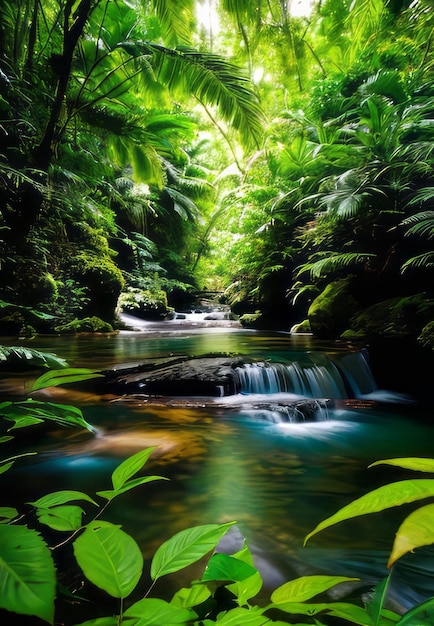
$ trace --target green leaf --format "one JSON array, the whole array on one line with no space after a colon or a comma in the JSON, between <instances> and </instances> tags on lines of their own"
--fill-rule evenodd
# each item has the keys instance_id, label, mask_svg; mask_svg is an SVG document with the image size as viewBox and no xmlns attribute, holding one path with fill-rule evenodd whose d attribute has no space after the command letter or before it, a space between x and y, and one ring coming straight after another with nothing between
<instances>
[{"instance_id":1,"label":"green leaf","mask_svg":"<svg viewBox=\"0 0 434 626\"><path fill-rule=\"evenodd\" d=\"M342 582L349 582L358 581L358 578L352 578L336 576L329 576L316 575L301 577L283 584L274 591L271 596L271 601L276 604L291 602L304 602Z\"/></svg>"},{"instance_id":2,"label":"green leaf","mask_svg":"<svg viewBox=\"0 0 434 626\"><path fill-rule=\"evenodd\" d=\"M199 584L193 584L191 587L178 590L171 599L171 604L184 608L191 608L199 605L206 601L212 594L211 590L207 586Z\"/></svg>"},{"instance_id":3,"label":"green leaf","mask_svg":"<svg viewBox=\"0 0 434 626\"><path fill-rule=\"evenodd\" d=\"M31 392L49 387L62 385L74 382L78 382L104 376L95 370L83 368L67 368L62 370L54 369L40 376L31 386Z\"/></svg>"},{"instance_id":4,"label":"green leaf","mask_svg":"<svg viewBox=\"0 0 434 626\"><path fill-rule=\"evenodd\" d=\"M326 603L318 604L289 602L291 603L269 605L267 608L275 608L291 614L296 614L312 616L322 613L328 614L345 619L349 624L357 624L361 626L374 626L374 623L365 609L349 603Z\"/></svg>"},{"instance_id":5,"label":"green leaf","mask_svg":"<svg viewBox=\"0 0 434 626\"><path fill-rule=\"evenodd\" d=\"M12 467L13 463L14 462L8 462L0 467L0 474L2 474L9 470Z\"/></svg>"},{"instance_id":6,"label":"green leaf","mask_svg":"<svg viewBox=\"0 0 434 626\"><path fill-rule=\"evenodd\" d=\"M37 616L52 625L54 617L54 606L56 578L54 565L50 550L37 532L24 526L16 526L0 525L0 576L1 584L0 607L8 611L20 614Z\"/></svg>"},{"instance_id":7,"label":"green leaf","mask_svg":"<svg viewBox=\"0 0 434 626\"><path fill-rule=\"evenodd\" d=\"M384 465L382 464L390 465L412 470L426 472L430 472L434 473L434 459L427 458L413 457L407 457L403 458L397 458L385 460L380 460L373 463L369 466L370 468L379 465Z\"/></svg>"},{"instance_id":8,"label":"green leaf","mask_svg":"<svg viewBox=\"0 0 434 626\"><path fill-rule=\"evenodd\" d=\"M4 346L0 346L0 363L9 365L21 365L25 364L29 366L40 366L54 368L62 368L67 366L67 362L54 354L42 352L30 348L19 346L12 346L8 347ZM0 309L4 306L15 306L0 300Z\"/></svg>"},{"instance_id":9,"label":"green leaf","mask_svg":"<svg viewBox=\"0 0 434 626\"><path fill-rule=\"evenodd\" d=\"M18 512L15 508L11 507L0 507L0 523L2 520L9 521L13 519L18 516Z\"/></svg>"},{"instance_id":10,"label":"green leaf","mask_svg":"<svg viewBox=\"0 0 434 626\"><path fill-rule=\"evenodd\" d=\"M155 447L150 447L135 454L124 461L116 468L112 474L112 483L115 490L119 490L129 479L142 469L151 454L155 449Z\"/></svg>"},{"instance_id":11,"label":"green leaf","mask_svg":"<svg viewBox=\"0 0 434 626\"><path fill-rule=\"evenodd\" d=\"M37 515L39 522L57 531L74 531L79 529L82 525L82 518L84 511L79 506L64 505L56 507L44 509L39 507L37 510Z\"/></svg>"},{"instance_id":12,"label":"green leaf","mask_svg":"<svg viewBox=\"0 0 434 626\"><path fill-rule=\"evenodd\" d=\"M160 546L155 553L151 565L151 576L152 580L156 580L162 576L182 569L202 558L207 553L215 548L217 544L223 536L236 522L230 522L221 525L213 524L204 525L195 527L181 531Z\"/></svg>"},{"instance_id":13,"label":"green leaf","mask_svg":"<svg viewBox=\"0 0 434 626\"><path fill-rule=\"evenodd\" d=\"M12 436L2 436L4 437L0 437L0 443L5 443L14 439L14 437Z\"/></svg>"},{"instance_id":14,"label":"green leaf","mask_svg":"<svg viewBox=\"0 0 434 626\"><path fill-rule=\"evenodd\" d=\"M203 621L206 625L215 623L224 626L264 626L270 624L276 624L267 617L262 615L259 611L238 607L225 612L219 613L215 622L208 620Z\"/></svg>"},{"instance_id":15,"label":"green leaf","mask_svg":"<svg viewBox=\"0 0 434 626\"><path fill-rule=\"evenodd\" d=\"M134 626L171 626L176 626L189 624L193 619L197 618L197 614L190 609L183 608L179 607L160 599L149 599L145 598L132 605L124 614L126 624L130 623L130 618L134 619Z\"/></svg>"},{"instance_id":16,"label":"green leaf","mask_svg":"<svg viewBox=\"0 0 434 626\"><path fill-rule=\"evenodd\" d=\"M112 490L98 491L97 495L111 501L115 497L128 491L140 485L151 482L159 480L170 480L166 478L159 476L146 476L129 481L125 484L119 489Z\"/></svg>"},{"instance_id":17,"label":"green leaf","mask_svg":"<svg viewBox=\"0 0 434 626\"><path fill-rule=\"evenodd\" d=\"M354 518L358 516L381 511L386 509L429 497L434 496L434 480L430 479L418 479L410 480L400 481L386 485L372 491L357 499L341 509L335 514L323 521L310 533L305 538L304 545L315 534L339 522Z\"/></svg>"},{"instance_id":18,"label":"green leaf","mask_svg":"<svg viewBox=\"0 0 434 626\"><path fill-rule=\"evenodd\" d=\"M253 575L257 572L256 568L227 554L213 554L209 561L202 578L203 581L242 581Z\"/></svg>"},{"instance_id":19,"label":"green leaf","mask_svg":"<svg viewBox=\"0 0 434 626\"><path fill-rule=\"evenodd\" d=\"M401 557L408 552L412 552L416 548L434 543L434 504L430 504L419 508L407 516L397 531L388 565L390 567Z\"/></svg>"},{"instance_id":20,"label":"green leaf","mask_svg":"<svg viewBox=\"0 0 434 626\"><path fill-rule=\"evenodd\" d=\"M37 422L30 420L35 420L39 421L48 420L52 421L63 426L70 426L82 428L93 432L93 427L84 420L82 413L79 409L73 406L57 404L53 403L36 401L32 399L28 399L24 401L11 403L7 406L1 409L1 413L5 418L15 422L20 427L20 425L26 425L25 420L29 420L29 424ZM19 421L24 419L24 424Z\"/></svg>"},{"instance_id":21,"label":"green leaf","mask_svg":"<svg viewBox=\"0 0 434 626\"><path fill-rule=\"evenodd\" d=\"M36 507L47 508L57 506L76 501L86 501L98 506L96 502L85 493L79 491L67 490L58 491L50 493L38 499L38 500L26 503Z\"/></svg>"},{"instance_id":22,"label":"green leaf","mask_svg":"<svg viewBox=\"0 0 434 626\"><path fill-rule=\"evenodd\" d=\"M237 582L231 585L227 585L227 589L236 596L238 604L241 606L247 604L248 600L258 594L262 587L263 583L260 572L256 571L256 573L242 581ZM254 563L252 555L245 541L243 547L243 548L232 556L250 565L254 566Z\"/></svg>"},{"instance_id":23,"label":"green leaf","mask_svg":"<svg viewBox=\"0 0 434 626\"><path fill-rule=\"evenodd\" d=\"M108 522L94 521L87 525L84 532L74 542L74 553L78 563L86 577L94 584L113 597L124 598L128 596L136 586L142 573L143 565L143 557L139 547L133 538L116 526Z\"/></svg>"},{"instance_id":24,"label":"green leaf","mask_svg":"<svg viewBox=\"0 0 434 626\"><path fill-rule=\"evenodd\" d=\"M43 419L38 418L30 416L24 416L20 417L12 418L12 421L15 423L7 430L10 431L17 429L24 428L38 424L42 423ZM11 418L7 417L6 419L11 419Z\"/></svg>"},{"instance_id":25,"label":"green leaf","mask_svg":"<svg viewBox=\"0 0 434 626\"><path fill-rule=\"evenodd\" d=\"M409 611L403 616L399 622L398 621L399 626L432 626L434 619L434 598L432 598L427 601L415 607Z\"/></svg>"}]
</instances>

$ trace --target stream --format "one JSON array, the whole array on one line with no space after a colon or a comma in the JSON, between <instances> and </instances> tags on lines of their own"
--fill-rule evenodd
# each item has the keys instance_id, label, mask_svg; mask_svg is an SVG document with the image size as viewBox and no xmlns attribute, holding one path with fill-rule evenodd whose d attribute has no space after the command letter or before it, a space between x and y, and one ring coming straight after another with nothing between
<instances>
[{"instance_id":1,"label":"stream","mask_svg":"<svg viewBox=\"0 0 434 626\"><path fill-rule=\"evenodd\" d=\"M190 526L236 520L236 527L223 542L222 549L230 553L239 549L245 536L264 579L263 597L286 580L309 574L330 574L361 577L361 593L366 593L388 573L386 564L398 524L411 509L405 507L339 524L315 536L303 547L304 537L324 518L373 488L414 474L384 466L367 469L373 461L404 456L434 456L432 423L429 409L398 393L377 389L369 369L369 355L344 345L315 341L310 336L244 330L229 322L180 323L176 320L157 324L137 322L136 329L109 336L38 337L18 344L49 352L66 359L70 366L108 369L140 363L144 359L172 355L241 354L264 363L283 363L286 369L297 369L305 384L290 390L264 384L264 367L255 383L251 377L240 395L219 400L201 397L152 399L138 396L98 395L78 384L41 391L37 398L80 407L86 420L96 427L96 435L54 427L33 440L20 441L25 450L38 450L38 456L18 462L15 469L0 476L1 506L31 501L52 490L73 489L90 493L110 487L110 474L121 460L149 446L156 446L145 472L165 476L171 480L144 485L112 502L105 518L119 524L137 540L148 563L158 546L175 533ZM390 607L402 611L434 593L433 552L426 548L404 557L393 573ZM307 396L319 401L317 415L311 421L290 417L280 408L289 394L292 399ZM40 373L5 373L0 383L1 399L22 398L25 384ZM155 594L168 597L185 582L180 575L173 575L158 584ZM330 371L343 371L342 362L348 370L343 382L331 381ZM201 574L193 565L186 574L189 581ZM267 407L252 408L253 397ZM17 341L4 338L2 345L17 345Z\"/></svg>"}]
</instances>

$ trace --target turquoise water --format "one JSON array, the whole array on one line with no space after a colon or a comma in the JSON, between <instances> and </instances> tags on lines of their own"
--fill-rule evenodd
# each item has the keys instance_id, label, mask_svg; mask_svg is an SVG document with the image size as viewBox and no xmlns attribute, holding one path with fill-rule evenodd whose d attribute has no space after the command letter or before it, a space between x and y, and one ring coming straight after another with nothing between
<instances>
[{"instance_id":1,"label":"turquoise water","mask_svg":"<svg viewBox=\"0 0 434 626\"><path fill-rule=\"evenodd\" d=\"M264 593L295 576L316 573L360 576L367 589L386 574L387 555L400 520L409 512L405 509L369 516L330 528L303 545L304 537L317 523L363 493L386 482L408 476L405 472L387 467L367 468L375 460L404 456L433 456L433 428L424 409L405 403L336 401L317 421L289 423L277 420L272 410L251 410L248 396L243 404L220 406L179 399L169 405L151 405L141 398L98 397L88 390L73 386L63 390L49 389L41 396L50 400L80 406L86 419L99 429L97 436L55 428L34 439L20 443L28 450L39 449L38 457L20 463L15 471L0 476L1 506L30 500L56 489L78 489L91 494L110 487L110 474L122 459L148 446L157 446L148 466L149 473L163 475L171 480L145 485L112 502L106 518L119 523L138 540L148 563L158 545L176 532L193 525L237 520L237 528L227 539L225 549L232 552L240 546L242 536L246 537L266 582ZM37 349L51 351L68 360L71 365L107 369L116 365L136 363L145 358L173 354L199 355L215 352L231 352L275 360L304 359L308 353L343 354L345 346L312 342L308 337L293 338L285 334L260 334L247 331L186 329L172 332L124 333L114 337L39 338L28 345ZM425 551L422 575L415 555L411 555L396 574L397 581L405 574L405 584L397 582L393 601L404 606L434 591L433 579L426 576L427 558ZM27 376L10 374L3 377L2 394L19 393ZM169 595L182 582L179 576L165 580L158 592ZM188 574L190 579L201 574L193 568Z\"/></svg>"}]
</instances>

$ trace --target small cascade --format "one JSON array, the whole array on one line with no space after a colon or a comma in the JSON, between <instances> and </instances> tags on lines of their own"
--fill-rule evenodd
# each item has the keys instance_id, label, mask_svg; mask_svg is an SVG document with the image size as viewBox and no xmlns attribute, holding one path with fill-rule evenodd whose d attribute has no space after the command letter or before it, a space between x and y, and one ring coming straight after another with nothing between
<instances>
[{"instance_id":1,"label":"small cascade","mask_svg":"<svg viewBox=\"0 0 434 626\"><path fill-rule=\"evenodd\" d=\"M369 394L377 390L378 388L369 365L367 350L364 349L360 351L347 354L343 356L339 359L338 366L356 398Z\"/></svg>"},{"instance_id":2,"label":"small cascade","mask_svg":"<svg viewBox=\"0 0 434 626\"><path fill-rule=\"evenodd\" d=\"M287 393L313 398L330 398L335 399L358 398L377 389L376 384L369 366L366 356L363 352L356 352L332 358L320 353L310 353L309 358L303 363L296 361L289 363L275 363L265 362L247 363L237 367L238 375L242 394L264 394Z\"/></svg>"}]
</instances>

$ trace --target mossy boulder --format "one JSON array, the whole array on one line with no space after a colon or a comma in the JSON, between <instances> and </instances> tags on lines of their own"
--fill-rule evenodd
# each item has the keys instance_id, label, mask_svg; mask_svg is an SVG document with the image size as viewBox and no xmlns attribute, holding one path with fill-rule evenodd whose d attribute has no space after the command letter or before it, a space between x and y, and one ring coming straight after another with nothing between
<instances>
[{"instance_id":1,"label":"mossy boulder","mask_svg":"<svg viewBox=\"0 0 434 626\"><path fill-rule=\"evenodd\" d=\"M348 321L351 316L355 314L358 308L358 303L352 292L351 277L343 279L339 279L327 285L321 294L315 298L308 311L308 319L312 331L314 335L320 338L332 338L339 337L344 330L348 327Z\"/></svg>"},{"instance_id":2,"label":"mossy boulder","mask_svg":"<svg viewBox=\"0 0 434 626\"><path fill-rule=\"evenodd\" d=\"M434 317L434 300L428 298L423 294L417 294L412 296L391 298L377 303L362 310L353 315L349 321L348 328L341 336L347 339L367 339L375 337L404 337L409 336L418 337ZM429 330L426 330L423 341L428 341Z\"/></svg>"},{"instance_id":3,"label":"mossy boulder","mask_svg":"<svg viewBox=\"0 0 434 626\"><path fill-rule=\"evenodd\" d=\"M246 313L240 316L239 320L242 326L248 328L261 328L262 313L258 311L254 313Z\"/></svg>"},{"instance_id":4,"label":"mossy boulder","mask_svg":"<svg viewBox=\"0 0 434 626\"><path fill-rule=\"evenodd\" d=\"M302 334L311 333L311 328L310 323L308 319L307 319L295 324L291 327L290 332L294 334Z\"/></svg>"},{"instance_id":5,"label":"mossy boulder","mask_svg":"<svg viewBox=\"0 0 434 626\"><path fill-rule=\"evenodd\" d=\"M56 327L55 329L57 333L64 334L89 333L107 333L114 332L112 325L95 316L80 319L76 318L70 322Z\"/></svg>"},{"instance_id":6,"label":"mossy boulder","mask_svg":"<svg viewBox=\"0 0 434 626\"><path fill-rule=\"evenodd\" d=\"M420 344L423 347L434 351L434 321L430 321L423 329L417 339Z\"/></svg>"},{"instance_id":7,"label":"mossy boulder","mask_svg":"<svg viewBox=\"0 0 434 626\"><path fill-rule=\"evenodd\" d=\"M126 291L122 292L118 301L118 306L123 313L130 313L144 319L160 319L169 313L169 309L167 299L167 294L162 290L156 289L154 290L129 287Z\"/></svg>"},{"instance_id":8,"label":"mossy boulder","mask_svg":"<svg viewBox=\"0 0 434 626\"><path fill-rule=\"evenodd\" d=\"M101 257L85 252L80 252L72 258L66 272L72 279L77 281L81 286L87 288L87 294L89 298L89 303L85 308L84 313L91 317L95 316L111 322L115 319L115 311L118 299L124 284L122 273L110 258L102 256Z\"/></svg>"}]
</instances>

